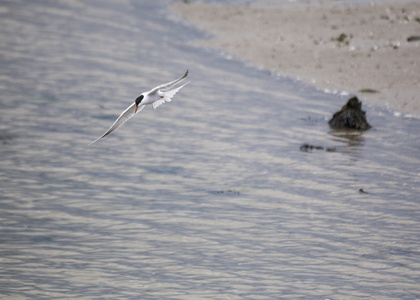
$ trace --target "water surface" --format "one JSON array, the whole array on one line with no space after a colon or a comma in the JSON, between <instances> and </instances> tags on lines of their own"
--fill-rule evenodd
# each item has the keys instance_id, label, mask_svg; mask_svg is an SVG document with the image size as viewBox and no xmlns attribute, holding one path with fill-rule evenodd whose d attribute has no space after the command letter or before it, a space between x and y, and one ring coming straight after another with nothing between
<instances>
[{"instance_id":1,"label":"water surface","mask_svg":"<svg viewBox=\"0 0 420 300\"><path fill-rule=\"evenodd\" d=\"M177 22L168 9L169 2L161 1L157 4L140 4L136 1L74 1L3 2L0 7L0 189L0 295L5 298L66 299L74 298L147 299L274 299L282 298L335 299L375 298L388 299L415 299L420 297L419 200L420 189L419 120L396 117L381 108L363 105L373 129L363 133L331 131L326 122L348 97L323 92L222 57L218 53L190 46L188 42L203 35ZM87 144L107 129L115 119L141 92L182 75L188 67L192 82L180 91L171 103L163 105L155 111L149 107L121 128L93 146ZM305 143L335 150L300 151L300 146Z\"/></svg>"}]
</instances>

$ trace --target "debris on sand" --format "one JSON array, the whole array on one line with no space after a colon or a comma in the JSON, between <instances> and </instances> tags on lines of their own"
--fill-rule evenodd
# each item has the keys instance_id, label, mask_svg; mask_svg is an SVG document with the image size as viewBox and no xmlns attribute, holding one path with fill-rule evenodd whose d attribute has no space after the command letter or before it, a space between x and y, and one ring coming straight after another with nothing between
<instances>
[{"instance_id":1,"label":"debris on sand","mask_svg":"<svg viewBox=\"0 0 420 300\"><path fill-rule=\"evenodd\" d=\"M420 41L420 36L410 36L407 38L407 42L409 42Z\"/></svg>"},{"instance_id":2,"label":"debris on sand","mask_svg":"<svg viewBox=\"0 0 420 300\"><path fill-rule=\"evenodd\" d=\"M353 37L350 33L350 35L343 33L342 33L336 38L331 38L331 42L332 41L338 42L336 43L340 45L344 45L348 46L352 37Z\"/></svg>"},{"instance_id":3,"label":"debris on sand","mask_svg":"<svg viewBox=\"0 0 420 300\"><path fill-rule=\"evenodd\" d=\"M366 88L365 89L361 89L359 92L364 93L375 94L380 92L374 89Z\"/></svg>"}]
</instances>

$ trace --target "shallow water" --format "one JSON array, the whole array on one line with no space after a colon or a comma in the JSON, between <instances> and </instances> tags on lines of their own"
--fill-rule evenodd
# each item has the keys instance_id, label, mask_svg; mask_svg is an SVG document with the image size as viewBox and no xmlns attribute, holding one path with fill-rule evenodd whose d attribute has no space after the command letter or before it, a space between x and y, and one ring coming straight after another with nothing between
<instances>
[{"instance_id":1,"label":"shallow water","mask_svg":"<svg viewBox=\"0 0 420 300\"><path fill-rule=\"evenodd\" d=\"M388 111L363 105L373 129L359 134L329 130L327 121L348 97L325 93L224 58L217 53L189 46L188 42L202 34L177 22L163 1L158 3L70 1L6 2L0 5L0 146L0 246L0 295L5 298L218 299L274 299L278 298L341 299L369 298L392 299L415 299L420 297L420 232L419 197L420 189L419 120L395 117ZM115 119L142 91L180 76L189 67L192 82L179 92L172 102L154 110L149 107L124 126L93 146L87 144L107 129ZM303 143L332 148L332 152L324 150L300 151Z\"/></svg>"}]
</instances>

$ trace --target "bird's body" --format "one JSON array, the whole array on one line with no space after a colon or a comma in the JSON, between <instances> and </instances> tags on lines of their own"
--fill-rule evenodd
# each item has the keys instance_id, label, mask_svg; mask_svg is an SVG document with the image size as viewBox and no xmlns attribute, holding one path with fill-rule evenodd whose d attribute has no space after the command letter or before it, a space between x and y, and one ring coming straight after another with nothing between
<instances>
[{"instance_id":1,"label":"bird's body","mask_svg":"<svg viewBox=\"0 0 420 300\"><path fill-rule=\"evenodd\" d=\"M142 93L128 108L124 111L104 134L97 139L90 143L91 145L109 134L114 131L138 113L147 105L152 104L153 108L155 109L162 104L166 102L170 102L172 98L181 88L190 82L188 82L176 88L168 90L176 84L182 81L186 78L188 74L188 69L185 74L181 77L173 81L158 86L147 92Z\"/></svg>"}]
</instances>

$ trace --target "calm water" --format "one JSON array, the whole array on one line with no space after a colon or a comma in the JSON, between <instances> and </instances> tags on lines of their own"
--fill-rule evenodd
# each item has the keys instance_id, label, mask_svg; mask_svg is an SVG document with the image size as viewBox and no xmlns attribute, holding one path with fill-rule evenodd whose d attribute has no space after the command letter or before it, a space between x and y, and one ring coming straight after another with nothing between
<instances>
[{"instance_id":1,"label":"calm water","mask_svg":"<svg viewBox=\"0 0 420 300\"><path fill-rule=\"evenodd\" d=\"M277 299L281 298L332 299L420 299L420 120L396 117L377 107L364 106L373 129L363 134L330 131L327 122L333 112L342 106L347 97L323 93L285 78L278 78L205 50L189 46L188 42L202 34L173 20L165 0L154 4L140 4L135 1L34 1L0 2L0 297L8 299L93 299ZM87 144L104 132L121 112L143 91L181 76L188 67L192 82L178 93L172 102L154 110L149 107L120 129L93 146ZM303 143L335 148L334 153L323 150L299 151Z\"/></svg>"}]
</instances>

